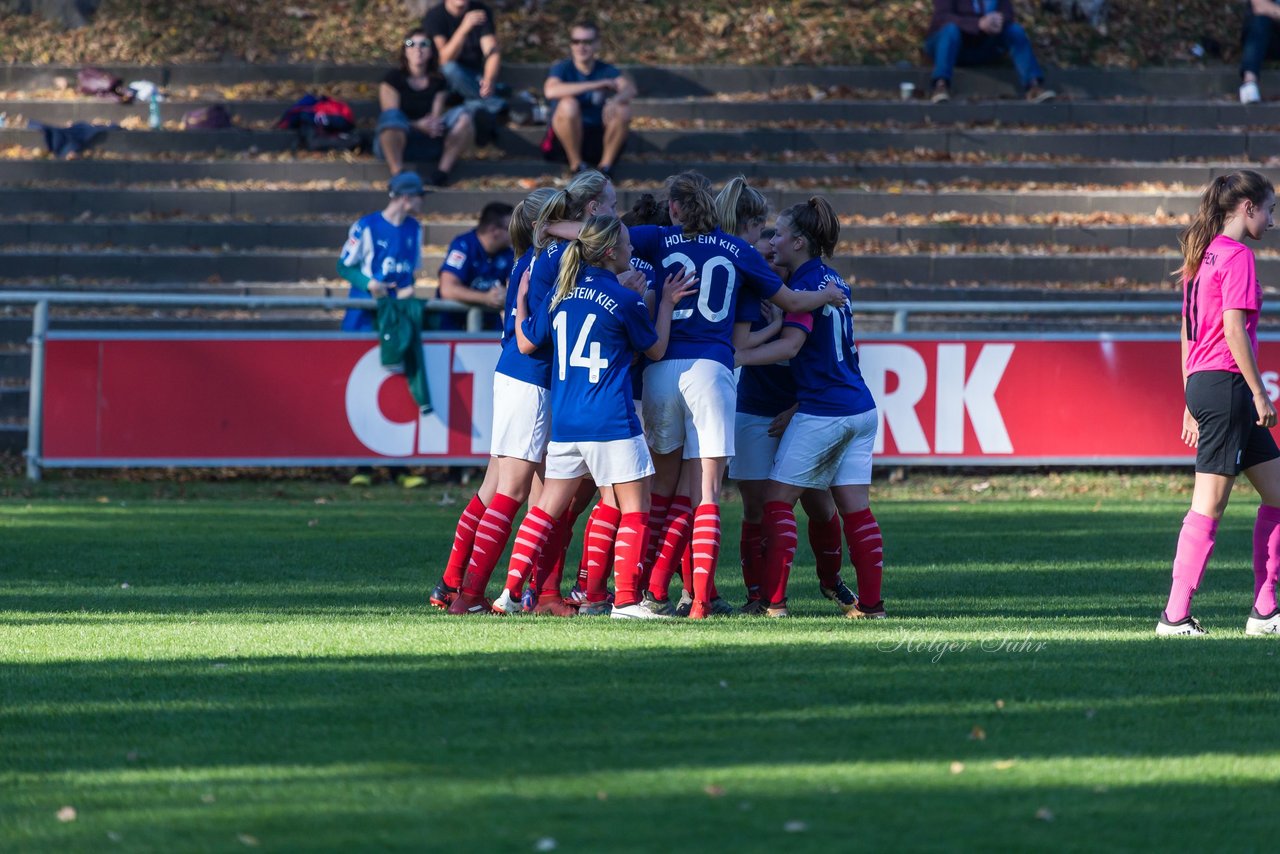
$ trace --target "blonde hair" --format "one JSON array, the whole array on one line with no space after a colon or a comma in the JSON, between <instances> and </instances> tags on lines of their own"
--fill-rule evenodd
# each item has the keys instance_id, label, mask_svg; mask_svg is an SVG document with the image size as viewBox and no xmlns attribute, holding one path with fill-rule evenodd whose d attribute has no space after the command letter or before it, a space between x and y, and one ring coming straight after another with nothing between
<instances>
[{"instance_id":1,"label":"blonde hair","mask_svg":"<svg viewBox=\"0 0 1280 854\"><path fill-rule=\"evenodd\" d=\"M741 236L753 221L764 221L768 212L768 201L760 191L748 185L744 176L740 175L730 180L715 198L715 208L720 226L726 233L736 236Z\"/></svg>"},{"instance_id":2,"label":"blonde hair","mask_svg":"<svg viewBox=\"0 0 1280 854\"><path fill-rule=\"evenodd\" d=\"M1260 207L1269 195L1274 195L1273 184L1266 178L1253 170L1241 170L1236 172L1216 177L1203 191L1198 209L1191 223L1178 238L1183 257L1183 266L1174 276L1187 280L1195 276L1211 241L1222 233L1226 216L1237 208L1241 202L1247 200Z\"/></svg>"},{"instance_id":3,"label":"blonde hair","mask_svg":"<svg viewBox=\"0 0 1280 854\"><path fill-rule=\"evenodd\" d=\"M787 220L793 233L806 240L810 257L826 256L831 257L838 241L840 228L839 220L831 205L823 196L813 196L806 203L794 205L782 212L778 218Z\"/></svg>"},{"instance_id":4,"label":"blonde hair","mask_svg":"<svg viewBox=\"0 0 1280 854\"><path fill-rule=\"evenodd\" d=\"M533 245L535 223L540 213L555 192L554 188L546 187L535 189L513 207L508 228L514 253L519 258Z\"/></svg>"},{"instance_id":5,"label":"blonde hair","mask_svg":"<svg viewBox=\"0 0 1280 854\"><path fill-rule=\"evenodd\" d=\"M551 311L572 292L583 264L601 266L609 249L617 245L623 225L619 217L608 215L595 215L586 220L577 237L566 246L561 257L555 292L550 303Z\"/></svg>"},{"instance_id":6,"label":"blonde hair","mask_svg":"<svg viewBox=\"0 0 1280 854\"><path fill-rule=\"evenodd\" d=\"M704 175L695 171L688 171L669 177L667 183L669 200L680 206L682 231L687 235L708 234L717 228L719 221L716 211L715 201L711 193L712 184Z\"/></svg>"},{"instance_id":7,"label":"blonde hair","mask_svg":"<svg viewBox=\"0 0 1280 854\"><path fill-rule=\"evenodd\" d=\"M564 189L554 191L552 196L543 207L535 222L535 234L542 233L545 226L550 223L565 221L579 221L584 217L587 205L598 198L604 191L609 182L608 178L598 171L589 170L578 174ZM544 234L540 241L536 243L536 247L540 252L556 238Z\"/></svg>"}]
</instances>

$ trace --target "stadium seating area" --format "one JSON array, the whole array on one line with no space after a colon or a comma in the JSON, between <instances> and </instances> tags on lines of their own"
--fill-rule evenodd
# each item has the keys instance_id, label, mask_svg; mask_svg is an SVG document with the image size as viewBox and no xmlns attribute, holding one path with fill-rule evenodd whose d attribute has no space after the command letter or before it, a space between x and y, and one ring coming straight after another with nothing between
<instances>
[{"instance_id":1,"label":"stadium seating area","mask_svg":"<svg viewBox=\"0 0 1280 854\"><path fill-rule=\"evenodd\" d=\"M836 267L857 279L860 299L916 301L943 299L1171 299L1177 233L1205 180L1235 163L1264 163L1280 155L1280 136L1263 129L1280 123L1280 103L1238 105L1227 69L1066 70L1052 76L1060 101L1036 105L1018 100L1004 69L957 74L957 98L946 104L899 100L899 83L928 84L924 68L631 68L641 91L629 150L616 171L621 208L680 168L697 168L718 182L742 172L782 207L822 191L846 222ZM387 169L367 155L294 154L295 135L269 128L302 91L340 91L366 125L376 113L372 92L380 67L223 65L111 69L125 79L161 79L179 96L161 105L164 129L146 130L146 107L70 97L54 83L76 69L12 66L0 69L0 106L10 121L0 132L0 287L271 295L345 295L347 285L334 275L335 256L352 219L382 206ZM451 186L426 200L426 285L431 286L444 247L490 199L513 200L562 172L543 162L537 149L544 127L503 130L497 147L459 165ZM54 312L56 328L222 325L333 329L337 315L319 311L257 317L243 312L186 311L177 316L84 307ZM25 445L30 324L28 307L0 305L0 448L16 451ZM80 160L54 160L42 153L39 132L23 128L19 117L57 124L79 121L121 124L98 149ZM181 131L177 120L190 109L214 102L229 102L238 127L220 131ZM1083 322L1074 317L1008 316L996 328L1066 328ZM516 89L541 86L543 66L512 66L505 75ZM1120 330L1138 324L1170 326L1167 314L1144 318L1093 318L1090 323ZM922 315L914 329L966 328L974 319ZM1263 249L1258 269L1263 284L1279 280L1280 260ZM864 329L888 323L882 316L859 321Z\"/></svg>"}]
</instances>

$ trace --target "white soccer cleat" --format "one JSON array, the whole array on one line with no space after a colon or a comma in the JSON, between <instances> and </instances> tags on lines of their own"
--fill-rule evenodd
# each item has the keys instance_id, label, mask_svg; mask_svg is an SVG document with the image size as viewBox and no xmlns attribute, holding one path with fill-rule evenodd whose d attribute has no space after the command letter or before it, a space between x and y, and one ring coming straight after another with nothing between
<instances>
[{"instance_id":1,"label":"white soccer cleat","mask_svg":"<svg viewBox=\"0 0 1280 854\"><path fill-rule=\"evenodd\" d=\"M645 606L643 601L631 605L619 607L614 606L609 617L615 619L666 620L671 619L670 615L658 613Z\"/></svg>"},{"instance_id":2,"label":"white soccer cleat","mask_svg":"<svg viewBox=\"0 0 1280 854\"><path fill-rule=\"evenodd\" d=\"M491 608L495 614L504 615L512 615L521 613L523 609L522 603L520 597L513 597L508 589L504 588L500 595L493 602Z\"/></svg>"},{"instance_id":3,"label":"white soccer cleat","mask_svg":"<svg viewBox=\"0 0 1280 854\"><path fill-rule=\"evenodd\" d=\"M1260 91L1256 82L1246 82L1239 87L1239 99L1242 104L1260 103L1261 99Z\"/></svg>"},{"instance_id":4,"label":"white soccer cleat","mask_svg":"<svg viewBox=\"0 0 1280 854\"><path fill-rule=\"evenodd\" d=\"M1156 627L1156 635L1161 636L1204 636L1209 634L1194 617L1189 616L1175 623L1168 622L1162 613Z\"/></svg>"},{"instance_id":5,"label":"white soccer cleat","mask_svg":"<svg viewBox=\"0 0 1280 854\"><path fill-rule=\"evenodd\" d=\"M1251 636L1259 636L1280 634L1280 609L1276 609L1270 616L1261 616L1255 609L1251 614L1246 623L1245 634Z\"/></svg>"}]
</instances>

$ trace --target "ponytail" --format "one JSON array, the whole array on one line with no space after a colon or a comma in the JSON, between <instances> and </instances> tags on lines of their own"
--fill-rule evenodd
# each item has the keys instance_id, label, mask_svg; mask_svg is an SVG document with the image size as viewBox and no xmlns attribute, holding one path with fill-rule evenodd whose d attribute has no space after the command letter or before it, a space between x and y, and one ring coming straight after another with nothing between
<instances>
[{"instance_id":1,"label":"ponytail","mask_svg":"<svg viewBox=\"0 0 1280 854\"><path fill-rule=\"evenodd\" d=\"M518 257L522 256L533 244L535 224L543 208L555 192L552 188L540 188L533 191L515 205L512 211L508 229L514 253Z\"/></svg>"},{"instance_id":2,"label":"ponytail","mask_svg":"<svg viewBox=\"0 0 1280 854\"><path fill-rule=\"evenodd\" d=\"M779 218L786 218L790 225L793 233L805 239L810 257L831 257L838 242L840 227L839 220L833 208L824 197L814 196L809 199L807 203L794 205L780 214Z\"/></svg>"},{"instance_id":3,"label":"ponytail","mask_svg":"<svg viewBox=\"0 0 1280 854\"><path fill-rule=\"evenodd\" d=\"M670 200L680 206L682 230L686 236L708 234L717 228L719 221L716 211L715 201L711 193L712 185L704 175L695 171L687 171L671 177L667 181Z\"/></svg>"},{"instance_id":4,"label":"ponytail","mask_svg":"<svg viewBox=\"0 0 1280 854\"><path fill-rule=\"evenodd\" d=\"M739 175L728 182L715 199L715 209L720 226L726 233L739 237L756 221L764 221L768 212L768 202L763 194L747 184L745 177Z\"/></svg>"},{"instance_id":5,"label":"ponytail","mask_svg":"<svg viewBox=\"0 0 1280 854\"><path fill-rule=\"evenodd\" d=\"M1253 170L1241 170L1214 178L1202 193L1198 209L1191 223L1178 238L1183 257L1183 265L1174 276L1188 281L1196 275L1209 245L1222 232L1227 215L1237 208L1241 202L1246 200L1261 206L1268 195L1274 195L1274 188L1269 180Z\"/></svg>"},{"instance_id":6,"label":"ponytail","mask_svg":"<svg viewBox=\"0 0 1280 854\"><path fill-rule=\"evenodd\" d=\"M589 218L584 224L577 237L568 243L561 256L555 291L550 304L551 311L573 291L583 264L600 266L608 250L617 245L622 229L622 222L615 216L597 215Z\"/></svg>"},{"instance_id":7,"label":"ponytail","mask_svg":"<svg viewBox=\"0 0 1280 854\"><path fill-rule=\"evenodd\" d=\"M581 221L585 214L587 205L602 194L610 180L599 171L589 170L578 174L564 189L555 191L540 214L535 224L536 233L544 235L536 245L539 252L556 239L546 235L544 229L547 224L565 221Z\"/></svg>"}]
</instances>

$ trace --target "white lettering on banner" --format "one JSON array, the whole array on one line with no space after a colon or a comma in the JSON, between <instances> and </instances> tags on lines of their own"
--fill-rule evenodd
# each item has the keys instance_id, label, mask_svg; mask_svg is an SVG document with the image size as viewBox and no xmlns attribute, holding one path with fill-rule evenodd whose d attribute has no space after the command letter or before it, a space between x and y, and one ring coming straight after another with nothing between
<instances>
[{"instance_id":1,"label":"white lettering on banner","mask_svg":"<svg viewBox=\"0 0 1280 854\"><path fill-rule=\"evenodd\" d=\"M490 342L456 344L453 367L454 373L468 373L473 375L471 418L471 453L488 455L492 440L493 407L493 382L496 365L501 353L500 347ZM419 448L425 453L427 449Z\"/></svg>"},{"instance_id":2,"label":"white lettering on banner","mask_svg":"<svg viewBox=\"0 0 1280 854\"><path fill-rule=\"evenodd\" d=\"M1268 396L1274 404L1280 396L1280 373L1269 371L1261 374L1261 378Z\"/></svg>"},{"instance_id":3,"label":"white lettering on banner","mask_svg":"<svg viewBox=\"0 0 1280 854\"><path fill-rule=\"evenodd\" d=\"M893 433L898 454L929 454L929 445L914 407L923 399L928 386L927 366L917 351L904 345L894 344L863 344L859 349L861 372L876 403L879 423L873 453L883 454L886 428ZM887 376L890 372L898 378L897 386L892 393L886 392Z\"/></svg>"},{"instance_id":4,"label":"white lettering on banner","mask_svg":"<svg viewBox=\"0 0 1280 854\"><path fill-rule=\"evenodd\" d=\"M393 374L381 366L379 347L374 347L358 360L348 379L345 391L345 406L348 423L358 440L373 452L390 457L412 457L416 448L419 453L447 453L447 430L449 406L449 349L447 345L424 345L428 382L435 411L414 421L398 422L389 420L379 407L379 393L382 386Z\"/></svg>"},{"instance_id":5,"label":"white lettering on banner","mask_svg":"<svg viewBox=\"0 0 1280 854\"><path fill-rule=\"evenodd\" d=\"M994 395L1014 350L1014 344L987 344L982 346L972 371L965 378L966 344L939 344L937 348L935 443L935 453L964 453L964 427L966 410L972 424L981 452L988 454L1010 454L1014 450Z\"/></svg>"}]
</instances>

